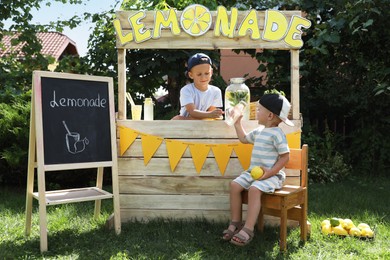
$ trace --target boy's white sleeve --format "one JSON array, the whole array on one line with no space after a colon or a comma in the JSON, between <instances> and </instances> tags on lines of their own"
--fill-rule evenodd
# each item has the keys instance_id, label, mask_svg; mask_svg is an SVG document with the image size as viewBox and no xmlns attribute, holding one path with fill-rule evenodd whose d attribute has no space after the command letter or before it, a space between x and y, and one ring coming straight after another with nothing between
<instances>
[{"instance_id":1,"label":"boy's white sleeve","mask_svg":"<svg viewBox=\"0 0 390 260\"><path fill-rule=\"evenodd\" d=\"M194 103L194 98L192 92L191 94L190 88L189 88L185 86L180 91L180 103L182 107L188 104Z\"/></svg>"}]
</instances>

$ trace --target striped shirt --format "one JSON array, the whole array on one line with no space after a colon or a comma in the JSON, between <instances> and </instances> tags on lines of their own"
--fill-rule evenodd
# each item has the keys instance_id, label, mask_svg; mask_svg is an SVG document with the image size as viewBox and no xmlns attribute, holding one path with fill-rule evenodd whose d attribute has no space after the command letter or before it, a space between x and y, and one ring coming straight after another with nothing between
<instances>
[{"instance_id":1,"label":"striped shirt","mask_svg":"<svg viewBox=\"0 0 390 260\"><path fill-rule=\"evenodd\" d=\"M249 173L254 166L259 166L268 168L272 168L277 161L279 157L279 155L284 154L289 152L289 148L288 146L286 137L281 128L277 127L273 127L269 128L259 128L255 129L246 135L247 142L254 144L251 159L250 166L248 170ZM285 174L281 172L283 175Z\"/></svg>"}]
</instances>

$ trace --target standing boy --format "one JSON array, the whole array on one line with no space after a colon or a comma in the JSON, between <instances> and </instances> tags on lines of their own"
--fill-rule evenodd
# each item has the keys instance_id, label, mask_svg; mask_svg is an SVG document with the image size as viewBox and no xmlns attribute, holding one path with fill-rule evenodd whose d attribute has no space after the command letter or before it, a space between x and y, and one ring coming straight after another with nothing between
<instances>
[{"instance_id":1,"label":"standing boy","mask_svg":"<svg viewBox=\"0 0 390 260\"><path fill-rule=\"evenodd\" d=\"M221 90L217 87L209 84L213 73L212 64L210 57L202 53L197 53L189 58L187 65L187 76L194 81L192 83L188 84L183 87L180 92L180 101L181 107L180 114L171 119L175 120L198 119L214 119L221 118L223 111L217 107L223 107Z\"/></svg>"}]
</instances>

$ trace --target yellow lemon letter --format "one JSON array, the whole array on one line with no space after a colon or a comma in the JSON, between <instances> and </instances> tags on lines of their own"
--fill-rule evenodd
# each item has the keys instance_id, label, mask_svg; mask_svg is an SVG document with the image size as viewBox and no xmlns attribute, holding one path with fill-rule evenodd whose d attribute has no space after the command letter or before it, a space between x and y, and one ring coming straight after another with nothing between
<instances>
[{"instance_id":1,"label":"yellow lemon letter","mask_svg":"<svg viewBox=\"0 0 390 260\"><path fill-rule=\"evenodd\" d=\"M153 38L160 38L161 34L161 29L162 27L166 28L170 28L173 35L179 35L180 33L180 29L175 10L171 8L168 12L168 16L166 19L164 16L163 11L156 10L155 15L155 23L153 33Z\"/></svg>"},{"instance_id":2,"label":"yellow lemon letter","mask_svg":"<svg viewBox=\"0 0 390 260\"><path fill-rule=\"evenodd\" d=\"M151 38L151 34L150 29L145 29L145 28L144 24L139 21L146 16L146 13L144 11L140 11L136 13L133 16L129 17L129 21L134 31L134 34L135 42L140 43L145 41Z\"/></svg>"},{"instance_id":3,"label":"yellow lemon letter","mask_svg":"<svg viewBox=\"0 0 390 260\"><path fill-rule=\"evenodd\" d=\"M238 12L237 8L231 8L231 11L230 22L229 24L227 11L224 6L219 6L217 9L217 15L215 23L214 31L214 35L216 36L220 36L221 32L223 36L225 36L229 38L233 38L234 34L234 32L237 22Z\"/></svg>"},{"instance_id":4,"label":"yellow lemon letter","mask_svg":"<svg viewBox=\"0 0 390 260\"><path fill-rule=\"evenodd\" d=\"M288 32L284 40L287 44L293 47L298 48L302 47L303 46L303 42L301 38L302 33L301 28L301 27L308 28L312 25L311 24L310 20L308 20L299 16L293 16L290 22L290 24Z\"/></svg>"},{"instance_id":5,"label":"yellow lemon letter","mask_svg":"<svg viewBox=\"0 0 390 260\"><path fill-rule=\"evenodd\" d=\"M123 35L123 31L121 26L120 21L119 19L116 19L113 21L115 30L121 44L123 45L128 42L131 42L133 40L133 36L131 32L130 32L125 35Z\"/></svg>"},{"instance_id":6,"label":"yellow lemon letter","mask_svg":"<svg viewBox=\"0 0 390 260\"><path fill-rule=\"evenodd\" d=\"M286 18L283 13L273 10L266 10L264 30L263 29L262 39L268 41L280 41L286 34L288 27L288 23Z\"/></svg>"},{"instance_id":7,"label":"yellow lemon letter","mask_svg":"<svg viewBox=\"0 0 390 260\"><path fill-rule=\"evenodd\" d=\"M247 31L250 30L251 32L251 39L260 39L260 34L259 30L257 14L256 10L250 10L250 11L246 16L242 22L238 31L238 37L245 36Z\"/></svg>"}]
</instances>

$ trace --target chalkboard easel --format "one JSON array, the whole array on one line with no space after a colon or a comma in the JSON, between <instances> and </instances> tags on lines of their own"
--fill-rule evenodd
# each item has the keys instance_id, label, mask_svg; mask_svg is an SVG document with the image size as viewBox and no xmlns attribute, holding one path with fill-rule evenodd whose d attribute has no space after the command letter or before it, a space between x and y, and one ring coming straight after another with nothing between
<instances>
[{"instance_id":1,"label":"chalkboard easel","mask_svg":"<svg viewBox=\"0 0 390 260\"><path fill-rule=\"evenodd\" d=\"M101 199L113 199L114 211L113 215L115 230L118 235L121 230L118 183L118 175L113 84L112 78L105 77L38 71L34 71L33 78L30 125L28 169L26 203L26 235L30 235L31 229L32 206L33 198L39 200L40 246L41 252L48 251L46 206L68 203L87 201L95 201L95 217L100 215ZM97 178L95 187L80 188L61 190L46 191L45 184L45 172L50 171L82 169L97 168ZM112 177L112 193L103 190L103 171L105 167L111 167ZM38 191L34 193L34 179L35 169L37 170L38 186Z\"/></svg>"}]
</instances>

